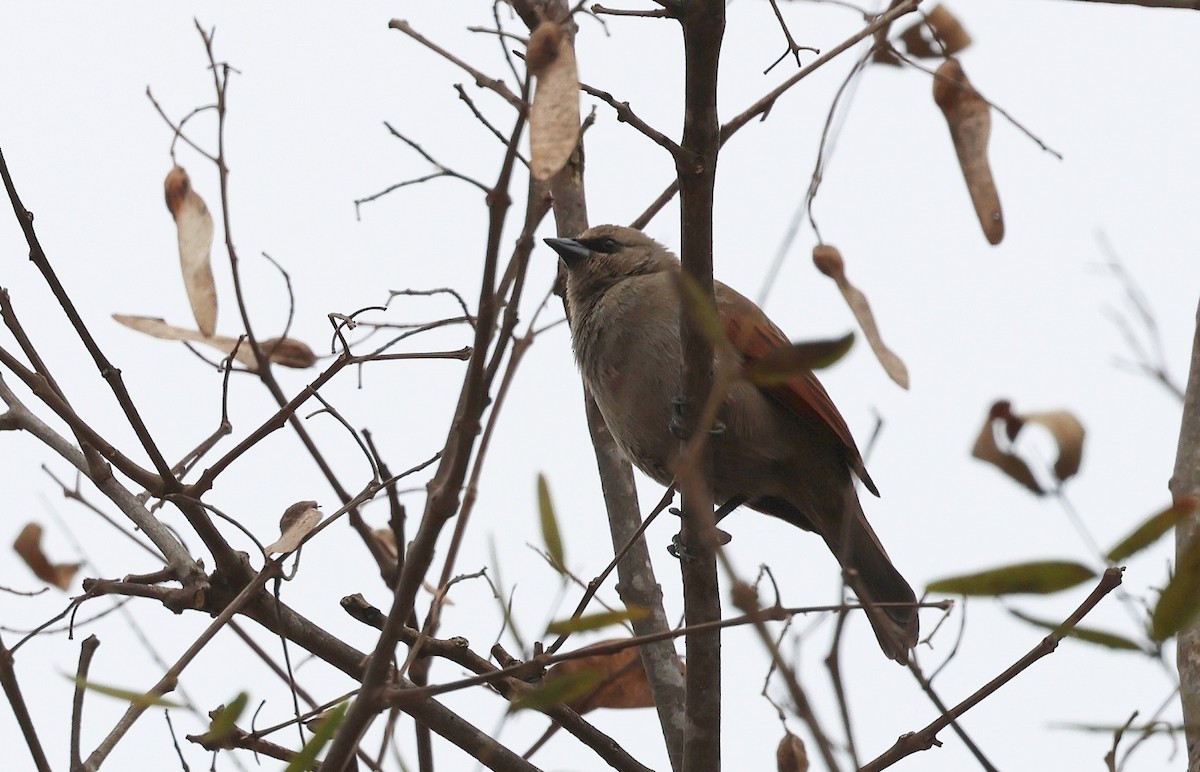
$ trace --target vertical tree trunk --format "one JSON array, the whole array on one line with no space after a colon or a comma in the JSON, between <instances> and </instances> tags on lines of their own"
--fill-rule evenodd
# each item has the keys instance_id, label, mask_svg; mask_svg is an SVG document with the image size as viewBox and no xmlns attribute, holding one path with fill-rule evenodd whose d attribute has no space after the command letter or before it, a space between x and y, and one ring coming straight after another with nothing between
<instances>
[{"instance_id":1,"label":"vertical tree trunk","mask_svg":"<svg viewBox=\"0 0 1200 772\"><path fill-rule=\"evenodd\" d=\"M1186 391L1174 473L1170 483L1171 494L1176 498L1185 494L1200 494L1200 309L1198 309L1196 333ZM1179 633L1177 640L1177 663L1180 679L1180 692L1188 757L1188 772L1200 772L1200 620L1197 620ZM1195 514L1177 528L1177 561L1200 535L1200 514Z\"/></svg>"},{"instance_id":2,"label":"vertical tree trunk","mask_svg":"<svg viewBox=\"0 0 1200 772\"><path fill-rule=\"evenodd\" d=\"M685 122L676 163L681 195L681 255L684 273L712 299L713 289L712 252L713 203L717 157L720 142L717 103L718 64L725 23L724 0L709 0L675 4L683 27L685 58ZM712 445L706 445L707 451L696 459L696 469L681 476L684 508L682 542L694 555L682 562L686 623L691 626L720 619L721 611L713 530L713 498L711 486ZM718 631L687 635L686 711L687 719L684 748L684 768L689 772L720 770L721 764L721 672L720 635ZM684 402L692 417L699 412L712 388L713 347L696 320L684 311L680 322L683 347ZM688 422L693 431L707 431L709 427L696 426Z\"/></svg>"}]
</instances>

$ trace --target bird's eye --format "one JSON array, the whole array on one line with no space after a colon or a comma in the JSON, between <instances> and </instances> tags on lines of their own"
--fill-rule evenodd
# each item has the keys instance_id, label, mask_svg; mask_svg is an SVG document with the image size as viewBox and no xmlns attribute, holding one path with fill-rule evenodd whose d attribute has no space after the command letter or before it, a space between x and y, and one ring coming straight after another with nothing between
<instances>
[{"instance_id":1,"label":"bird's eye","mask_svg":"<svg viewBox=\"0 0 1200 772\"><path fill-rule=\"evenodd\" d=\"M593 252L612 254L622 250L625 246L612 237L598 238L579 240L579 243Z\"/></svg>"}]
</instances>

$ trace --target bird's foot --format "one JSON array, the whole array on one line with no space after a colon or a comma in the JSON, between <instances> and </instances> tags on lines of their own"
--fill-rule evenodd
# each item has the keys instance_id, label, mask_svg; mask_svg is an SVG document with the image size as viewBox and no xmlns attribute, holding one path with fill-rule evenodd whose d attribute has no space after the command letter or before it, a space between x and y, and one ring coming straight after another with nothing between
<instances>
[{"instance_id":1,"label":"bird's foot","mask_svg":"<svg viewBox=\"0 0 1200 772\"><path fill-rule=\"evenodd\" d=\"M674 397L672 401L672 415L668 427L672 435L682 441L688 441L691 436L691 431L687 416L687 400L682 397ZM714 421L713 426L707 431L711 437L719 437L725 433L725 425L719 421Z\"/></svg>"},{"instance_id":2,"label":"bird's foot","mask_svg":"<svg viewBox=\"0 0 1200 772\"><path fill-rule=\"evenodd\" d=\"M695 559L699 556L697 551L683 543L682 536L682 532L675 534L672 538L671 543L667 548L668 553L681 561L690 561ZM722 546L731 542L732 536L728 533L718 528L714 528L718 545ZM678 509L672 508L672 513L678 515L679 513Z\"/></svg>"}]
</instances>

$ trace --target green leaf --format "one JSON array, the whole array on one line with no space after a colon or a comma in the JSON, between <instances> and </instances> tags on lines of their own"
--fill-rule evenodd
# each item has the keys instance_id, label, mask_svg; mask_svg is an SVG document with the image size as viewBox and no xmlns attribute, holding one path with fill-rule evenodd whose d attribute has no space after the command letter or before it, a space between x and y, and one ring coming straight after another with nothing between
<instances>
[{"instance_id":1,"label":"green leaf","mask_svg":"<svg viewBox=\"0 0 1200 772\"><path fill-rule=\"evenodd\" d=\"M1178 558L1174 574L1160 595L1158 602L1153 612L1151 622L1151 638L1158 642L1165 641L1191 622L1200 610L1200 539L1194 539L1183 555Z\"/></svg>"},{"instance_id":2,"label":"green leaf","mask_svg":"<svg viewBox=\"0 0 1200 772\"><path fill-rule=\"evenodd\" d=\"M688 274L682 272L678 274L682 299L685 301L685 307L691 320L697 323L702 332L715 348L730 349L731 345L727 338L717 311L709 294Z\"/></svg>"},{"instance_id":3,"label":"green leaf","mask_svg":"<svg viewBox=\"0 0 1200 772\"><path fill-rule=\"evenodd\" d=\"M183 707L180 703L146 693L105 685L79 678L75 676L64 674L65 677L87 690L125 701L137 706L152 706L168 708L176 708Z\"/></svg>"},{"instance_id":4,"label":"green leaf","mask_svg":"<svg viewBox=\"0 0 1200 772\"><path fill-rule=\"evenodd\" d=\"M789 344L773 350L768 354L755 362L746 372L746 377L757 386L768 387L784 382L797 375L828 367L840 360L851 348L855 339L854 333L850 332L840 338Z\"/></svg>"},{"instance_id":5,"label":"green leaf","mask_svg":"<svg viewBox=\"0 0 1200 772\"><path fill-rule=\"evenodd\" d=\"M604 678L604 672L592 669L583 669L545 681L535 689L523 695L511 703L510 712L526 709L540 710L571 702L592 692Z\"/></svg>"},{"instance_id":6,"label":"green leaf","mask_svg":"<svg viewBox=\"0 0 1200 772\"><path fill-rule=\"evenodd\" d=\"M1122 561L1150 546L1185 518L1195 512L1199 502L1192 496L1183 496L1168 508L1151 516L1110 551L1107 556L1108 561L1115 563Z\"/></svg>"},{"instance_id":7,"label":"green leaf","mask_svg":"<svg viewBox=\"0 0 1200 772\"><path fill-rule=\"evenodd\" d=\"M208 730L197 741L206 748L210 749L220 747L225 747L225 742L233 733L236 728L236 723L248 703L248 693L240 692L231 702L218 708L214 713Z\"/></svg>"},{"instance_id":8,"label":"green leaf","mask_svg":"<svg viewBox=\"0 0 1200 772\"><path fill-rule=\"evenodd\" d=\"M641 619L649 613L647 609L636 606L629 606L624 610L608 611L552 622L547 626L547 633L556 635L594 630L631 620Z\"/></svg>"},{"instance_id":9,"label":"green leaf","mask_svg":"<svg viewBox=\"0 0 1200 772\"><path fill-rule=\"evenodd\" d=\"M319 724L312 737L292 759L287 766L285 772L303 772L316 766L318 754L330 740L343 720L350 703L348 701L340 704L331 710Z\"/></svg>"},{"instance_id":10,"label":"green leaf","mask_svg":"<svg viewBox=\"0 0 1200 772\"><path fill-rule=\"evenodd\" d=\"M1077 563L1065 561L1039 561L1000 567L977 573L946 578L932 582L927 587L927 592L976 596L994 596L1018 593L1047 594L1071 588L1095 577L1095 573L1087 567Z\"/></svg>"},{"instance_id":11,"label":"green leaf","mask_svg":"<svg viewBox=\"0 0 1200 772\"><path fill-rule=\"evenodd\" d=\"M539 472L537 479L538 496L540 523L544 542L553 565L561 574L565 572L565 560L564 549L551 496L545 476Z\"/></svg>"},{"instance_id":12,"label":"green leaf","mask_svg":"<svg viewBox=\"0 0 1200 772\"><path fill-rule=\"evenodd\" d=\"M1139 643L1123 636L1078 625L1066 634L1067 636L1116 650L1146 651ZM1032 617L1013 609L1007 609L1012 615L1034 626L1050 631L1060 631L1061 624Z\"/></svg>"}]
</instances>

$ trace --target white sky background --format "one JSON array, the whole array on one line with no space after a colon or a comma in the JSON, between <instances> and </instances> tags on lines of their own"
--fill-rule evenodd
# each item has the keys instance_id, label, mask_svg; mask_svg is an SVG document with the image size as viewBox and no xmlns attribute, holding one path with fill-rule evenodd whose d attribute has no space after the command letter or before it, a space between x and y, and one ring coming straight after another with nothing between
<instances>
[{"instance_id":1,"label":"white sky background","mask_svg":"<svg viewBox=\"0 0 1200 772\"><path fill-rule=\"evenodd\" d=\"M1186 373L1200 276L1194 48L1200 17L1193 13L1042 0L996 4L963 0L950 6L977 41L960 57L974 85L1066 157L1058 163L997 115L991 149L1008 231L1002 246L986 246L924 73L871 67L861 82L815 207L823 235L845 254L850 278L869 296L886 339L907 362L914 387L904 393L885 376L864 344L822 378L863 445L879 412L885 424L868 466L885 497L863 502L891 555L919 592L932 578L1048 556L1095 562L1056 500L1038 500L968 455L975 432L994 398L1012 398L1018 410L1070 408L1089 429L1083 469L1065 493L1104 549L1166 501L1181 407L1159 384L1113 365L1129 352L1105 309L1129 310L1096 242L1102 228L1157 314L1168 364L1178 380ZM217 425L221 378L180 347L142 337L108 320L112 312L152 314L188 325L172 222L161 197L171 135L144 95L147 84L172 117L212 101L211 80L191 15L217 30L217 56L233 64L227 133L234 234L259 334L277 334L288 311L281 278L259 255L266 250L290 271L297 298L293 335L327 351L329 314L383 303L389 289L453 286L475 299L487 218L478 189L448 179L398 191L355 214L352 200L432 169L381 126L386 119L451 167L491 184L503 149L468 113L451 86L459 81L505 133L513 113L451 65L385 25L395 16L512 86L495 39L464 30L493 24L488 4L403 3L328 7L300 4L10 6L0 30L0 145L51 260L107 355L117 365L168 459L181 456ZM538 339L518 374L494 441L460 571L483 568L493 544L526 638L572 606L580 591L569 587L560 608L557 576L525 545L539 543L534 476L546 473L560 514L569 566L586 581L612 555L566 329L562 325ZM1135 709L1147 718L1171 694L1170 674L1148 659L1069 642L970 713L962 723L1000 769L1099 769L1112 738L1051 728L1056 721L1121 725ZM851 59L845 57L802 83L730 142L720 158L716 228L716 276L755 297L809 179L827 106ZM342 375L323 392L355 427L369 426L394 471L421 462L441 446L458 390L460 363L387 362ZM44 523L51 556L92 561L85 575L111 577L158 567L78 504L64 500L40 464L71 480L68 466L27 436L5 434L0 445L8 540L31 518ZM584 19L578 46L582 79L629 102L641 117L675 137L680 128L681 46L674 22L612 18L608 32ZM0 281L66 393L101 433L139 459L136 441L33 266L13 218L0 216ZM279 431L219 479L209 500L270 542L285 506L312 497L332 512L337 501L291 434ZM863 621L853 620L842 654L860 751L867 760L937 715L906 671L883 659ZM629 222L672 178L669 158L600 105L586 144L592 222ZM360 542L340 524L310 546L284 599L366 651L374 637L340 612L338 598L357 591L386 609L388 599ZM769 563L790 606L836 602L836 567L817 538L749 512L729 519L732 560L745 577ZM768 659L748 629L724 635L726 768L770 769L781 728L759 693ZM768 5L744 0L731 4L722 67L721 116L730 118L791 72L786 64L762 76L784 45ZM975 602L956 658L935 683L946 702L957 703L1032 647L1041 635L990 602ZM812 230L801 231L765 308L796 339L839 335L855 325L834 285L811 267ZM18 674L55 768L67 766L70 689L79 644L61 634L41 637L18 652ZM186 672L182 684L205 711L245 690L266 702L258 726L287 718L287 694L232 635L222 634ZM145 690L162 674L120 615L80 629L102 639L92 672L95 681ZM485 584L459 584L441 632L466 637L484 654L501 622ZM800 621L799 673L828 730L839 727L823 664L832 625ZM861 26L855 13L832 7L788 3L784 10L798 42L828 50ZM653 712L599 711L590 717L651 768L667 768ZM109 761L113 769L178 768L161 715L149 714ZM135 601L138 621L170 663L208 620ZM370 470L340 425L320 415L308 421L350 489L367 483ZM232 446L275 410L265 390L245 377L234 377ZM0 594L0 625L27 629L62 609L66 598L53 590L32 600ZM677 526L665 516L648 534L671 617L681 610L677 566L664 549ZM1131 561L1125 583L1136 598L1164 580L1172 552L1167 542ZM562 733L533 759L547 769L598 769L604 764ZM943 746L901 763L904 769L971 769L963 744L947 730ZM445 700L486 731L498 726L504 702L479 690ZM86 700L84 752L93 748L124 706L97 694ZM457 313L444 298L396 301L386 319L419 322ZM224 334L240 331L220 231L214 253ZM1045 618L1062 619L1088 592L1084 587L1043 600L1013 599L1010 605ZM554 255L539 246L530 269L523 328L554 274ZM323 700L352 687L319 663L304 665L297 679ZM216 214L216 171L185 147L178 157ZM499 737L522 750L547 724L535 713L507 721ZM1134 757L1130 769L1179 768L1171 743L1156 739ZM1110 596L1087 624L1135 635L1129 612ZM11 713L0 710L0 734L15 769L29 762ZM959 614L919 654L930 670L952 650ZM452 349L470 342L463 328L419 337L406 350ZM26 590L41 586L12 555L0 562L0 585ZM176 710L175 725L191 768L205 768L208 755L181 738L200 724ZM672 247L678 246L677 208L668 208L647 230ZM439 743L439 769L472 769L466 755ZM197 119L191 136L212 148L212 119ZM316 373L281 372L291 394ZM416 764L408 726L400 734L405 762ZM458 678L456 666L438 664L435 679ZM662 491L641 481L647 509ZM424 503L420 493L405 498L414 516ZM81 620L106 607L102 600L83 607ZM366 510L381 525L387 505Z\"/></svg>"}]
</instances>

